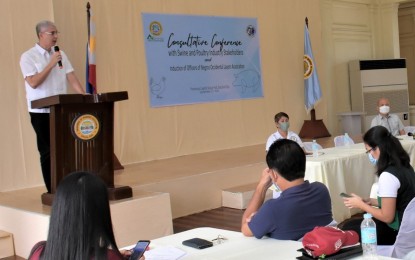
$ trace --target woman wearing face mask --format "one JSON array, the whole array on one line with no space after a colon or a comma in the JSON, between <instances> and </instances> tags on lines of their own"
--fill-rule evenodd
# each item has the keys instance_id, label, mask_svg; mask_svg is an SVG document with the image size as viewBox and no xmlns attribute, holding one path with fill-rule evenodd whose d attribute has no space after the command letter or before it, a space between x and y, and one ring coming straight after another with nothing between
<instances>
[{"instance_id":1,"label":"woman wearing face mask","mask_svg":"<svg viewBox=\"0 0 415 260\"><path fill-rule=\"evenodd\" d=\"M300 138L297 134L293 132L288 130L290 125L289 121L289 117L286 113L282 112L280 112L275 115L274 119L277 129L277 131L271 135L269 137L266 144L266 151L268 151L270 146L277 140L282 139L289 139L294 141L297 142L304 151L306 154L310 154L304 150L304 145Z\"/></svg>"},{"instance_id":2,"label":"woman wearing face mask","mask_svg":"<svg viewBox=\"0 0 415 260\"><path fill-rule=\"evenodd\" d=\"M371 128L364 134L363 139L366 151L368 155L370 162L376 166L376 173L379 178L377 199L364 199L353 193L351 198L344 198L344 205L350 208L358 208L373 215L376 224L377 232L377 240L379 245L391 245L395 242L404 211L408 204L415 196L415 173L410 163L410 159L408 155L397 138L393 136L384 126L376 126ZM359 226L362 219L358 219L357 228L354 230L359 231ZM347 225L353 225L351 222Z\"/></svg>"}]
</instances>

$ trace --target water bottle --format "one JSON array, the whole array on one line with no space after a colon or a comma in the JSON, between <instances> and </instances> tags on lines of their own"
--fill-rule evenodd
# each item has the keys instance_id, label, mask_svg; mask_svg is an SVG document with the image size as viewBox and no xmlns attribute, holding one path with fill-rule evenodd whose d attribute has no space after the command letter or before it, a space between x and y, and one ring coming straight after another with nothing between
<instances>
[{"instance_id":1,"label":"water bottle","mask_svg":"<svg viewBox=\"0 0 415 260\"><path fill-rule=\"evenodd\" d=\"M351 143L350 138L347 132L346 134L345 132L344 137L344 145L348 147L349 147Z\"/></svg>"},{"instance_id":2,"label":"water bottle","mask_svg":"<svg viewBox=\"0 0 415 260\"><path fill-rule=\"evenodd\" d=\"M364 215L364 219L361 224L361 238L363 253L363 257L365 260L368 259L378 259L376 258L377 252L377 242L376 225L372 218L372 214L367 213L365 214Z\"/></svg>"},{"instance_id":3,"label":"water bottle","mask_svg":"<svg viewBox=\"0 0 415 260\"><path fill-rule=\"evenodd\" d=\"M318 157L318 145L315 139L314 141L313 139L312 148L313 157Z\"/></svg>"}]
</instances>

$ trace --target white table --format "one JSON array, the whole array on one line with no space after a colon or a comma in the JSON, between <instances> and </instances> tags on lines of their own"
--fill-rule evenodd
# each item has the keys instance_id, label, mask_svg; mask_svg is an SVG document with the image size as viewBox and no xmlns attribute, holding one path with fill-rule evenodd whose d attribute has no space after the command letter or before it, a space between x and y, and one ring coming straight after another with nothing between
<instances>
[{"instance_id":1,"label":"white table","mask_svg":"<svg viewBox=\"0 0 415 260\"><path fill-rule=\"evenodd\" d=\"M322 149L323 154L316 158L312 157L307 157L305 178L311 182L318 181L324 183L328 188L331 196L332 204L332 208L335 220L339 223L357 212L355 209L351 210L344 206L343 200L339 195L341 192L354 193L362 197L369 197L370 190L372 185L376 180L375 170L377 169L370 163L363 143L359 143L348 146L337 147ZM400 137L404 149L409 153L411 160L411 165L414 165L415 159L415 142L412 138Z\"/></svg>"},{"instance_id":2,"label":"white table","mask_svg":"<svg viewBox=\"0 0 415 260\"><path fill-rule=\"evenodd\" d=\"M154 249L153 253L163 248L174 247L187 253L178 259L182 260L197 259L206 259L212 260L225 259L229 260L236 259L254 259L258 260L267 259L288 259L292 260L302 254L296 250L302 248L302 243L297 241L289 241L272 239L270 238L258 239L251 237L244 237L243 233L206 227L202 228L198 228L175 234L152 240L149 252L145 252L146 260L152 260L157 258L151 258L150 251ZM182 241L196 237L208 240L215 239L219 234L227 239L220 244L216 244L212 247L200 250L182 245ZM158 257L157 260L165 260L173 258L164 258ZM393 258L380 257L377 259L391 259ZM352 259L362 259L360 256Z\"/></svg>"}]
</instances>

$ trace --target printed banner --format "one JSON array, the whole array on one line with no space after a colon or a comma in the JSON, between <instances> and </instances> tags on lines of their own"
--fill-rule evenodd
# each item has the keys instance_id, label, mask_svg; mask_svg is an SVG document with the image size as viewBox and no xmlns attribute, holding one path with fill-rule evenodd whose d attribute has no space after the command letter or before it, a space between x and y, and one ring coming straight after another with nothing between
<instances>
[{"instance_id":1,"label":"printed banner","mask_svg":"<svg viewBox=\"0 0 415 260\"><path fill-rule=\"evenodd\" d=\"M155 107L243 99L259 98L263 96L260 61L259 38L257 20L253 18L241 18L201 16L154 14L145 13L142 14L149 85L150 105Z\"/></svg>"}]
</instances>

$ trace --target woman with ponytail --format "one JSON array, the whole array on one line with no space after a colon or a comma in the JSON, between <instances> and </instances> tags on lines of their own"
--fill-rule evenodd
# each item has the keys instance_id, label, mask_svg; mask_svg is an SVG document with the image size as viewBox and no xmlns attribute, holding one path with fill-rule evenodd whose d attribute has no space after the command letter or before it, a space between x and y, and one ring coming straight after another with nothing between
<instances>
[{"instance_id":1,"label":"woman with ponytail","mask_svg":"<svg viewBox=\"0 0 415 260\"><path fill-rule=\"evenodd\" d=\"M390 245L394 244L402 220L403 214L408 204L415 196L415 173L410 163L410 159L408 154L403 148L399 140L395 137L383 126L376 126L371 128L364 134L363 139L366 151L370 162L376 166L376 175L379 177L377 199L364 199L353 193L351 198L344 198L344 205L350 208L357 208L369 213L373 216L376 223L377 231L377 240L379 245ZM348 223L343 229L351 228L352 223ZM354 229L359 232L360 221Z\"/></svg>"}]
</instances>

